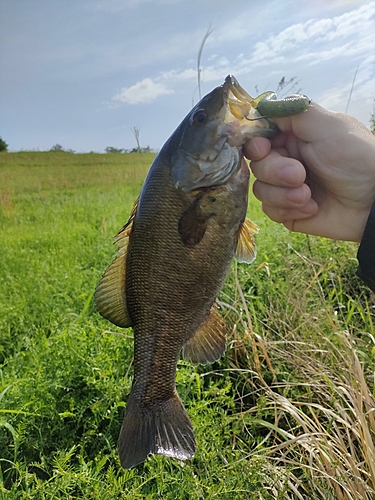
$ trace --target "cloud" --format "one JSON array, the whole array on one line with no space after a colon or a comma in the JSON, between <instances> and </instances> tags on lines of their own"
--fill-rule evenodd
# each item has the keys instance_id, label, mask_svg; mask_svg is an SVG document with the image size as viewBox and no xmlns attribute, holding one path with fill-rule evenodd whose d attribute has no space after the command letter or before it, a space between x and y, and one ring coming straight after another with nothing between
<instances>
[{"instance_id":1,"label":"cloud","mask_svg":"<svg viewBox=\"0 0 375 500\"><path fill-rule=\"evenodd\" d=\"M326 90L320 94L319 99L320 104L330 109L343 111L344 109L343 104L347 105L349 97L350 95L350 112L356 112L356 106L361 105L367 110L373 110L374 94L374 78L375 56L372 54L358 66L354 82L354 72L351 79L344 83L340 82L340 85L334 87ZM353 84L353 93L351 96L351 88Z\"/></svg>"},{"instance_id":2,"label":"cloud","mask_svg":"<svg viewBox=\"0 0 375 500\"><path fill-rule=\"evenodd\" d=\"M188 68L190 69L186 69L182 70L178 69L167 71L160 73L159 80L162 79L169 81L167 82L172 82L174 83L187 80L196 79L197 77L197 71L196 69Z\"/></svg>"},{"instance_id":3,"label":"cloud","mask_svg":"<svg viewBox=\"0 0 375 500\"><path fill-rule=\"evenodd\" d=\"M124 87L120 92L120 93L113 97L111 100L118 101L132 105L132 104L149 103L155 100L160 96L173 93L175 92L164 85L160 83L154 81L150 78L146 78L130 87Z\"/></svg>"},{"instance_id":4,"label":"cloud","mask_svg":"<svg viewBox=\"0 0 375 500\"><path fill-rule=\"evenodd\" d=\"M331 18L313 19L306 22L292 25L276 35L272 35L255 45L255 50L249 61L250 64L266 65L283 60L300 60L305 59L311 62L319 62L322 58L327 59L341 56L352 56L362 51L364 46L370 47L374 45L374 35L375 1L350 12ZM328 45L334 43L334 48Z\"/></svg>"},{"instance_id":5,"label":"cloud","mask_svg":"<svg viewBox=\"0 0 375 500\"><path fill-rule=\"evenodd\" d=\"M254 45L251 54L246 56L242 53L231 57L221 53L216 45L210 55L210 48L215 38L215 32L207 41L207 64L202 64L201 73L201 83L220 82L226 74L232 73L237 76L262 73L266 70L269 76L272 72L276 74L293 64L306 69L315 65L332 64L343 70L345 64L354 68L361 63L361 70L368 65L374 67L366 59L366 55L375 52L374 26L375 22L375 1L335 17L314 18L302 23L295 23L276 33L272 33ZM112 100L129 104L150 102L163 95L172 93L174 88L178 92L184 82L192 82L197 79L196 61L191 59L186 61L186 66L159 72L151 78L147 78L129 88L125 88ZM186 32L176 43L170 44L184 54L182 48L188 41L188 35ZM238 18L229 22L228 26L241 26L242 19ZM167 57L171 58L173 54L169 52ZM215 40L220 45L219 37ZM373 74L370 79L373 83Z\"/></svg>"}]
</instances>

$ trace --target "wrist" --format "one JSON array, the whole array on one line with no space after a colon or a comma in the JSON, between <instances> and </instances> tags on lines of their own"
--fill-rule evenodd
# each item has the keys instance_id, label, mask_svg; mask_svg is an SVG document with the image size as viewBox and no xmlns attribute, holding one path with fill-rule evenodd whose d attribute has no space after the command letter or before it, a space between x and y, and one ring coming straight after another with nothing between
<instances>
[{"instance_id":1,"label":"wrist","mask_svg":"<svg viewBox=\"0 0 375 500\"><path fill-rule=\"evenodd\" d=\"M375 203L374 203L369 214L358 250L357 257L359 264L357 271L357 275L375 292Z\"/></svg>"},{"instance_id":2,"label":"wrist","mask_svg":"<svg viewBox=\"0 0 375 500\"><path fill-rule=\"evenodd\" d=\"M357 222L355 226L355 232L351 241L353 241L360 244L362 241L368 224L370 219L372 221L375 202L374 205L367 210L363 211L358 217Z\"/></svg>"}]
</instances>

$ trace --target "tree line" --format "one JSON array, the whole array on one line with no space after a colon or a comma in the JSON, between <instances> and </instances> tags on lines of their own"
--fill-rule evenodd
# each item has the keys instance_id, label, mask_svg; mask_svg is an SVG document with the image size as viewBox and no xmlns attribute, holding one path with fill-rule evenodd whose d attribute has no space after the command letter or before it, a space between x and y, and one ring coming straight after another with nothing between
<instances>
[{"instance_id":1,"label":"tree line","mask_svg":"<svg viewBox=\"0 0 375 500\"><path fill-rule=\"evenodd\" d=\"M138 147L136 148L128 149L118 148L110 146L105 148L105 152L108 154L117 154L140 153L155 153L156 151L152 149L148 146L144 147L139 147L139 141L137 140ZM59 143L51 147L50 151L58 151L62 152L75 153L75 151L71 149L64 149ZM370 119L370 128L371 132L375 135L375 100L374 103L373 112ZM8 144L0 137L0 152L8 150Z\"/></svg>"}]
</instances>

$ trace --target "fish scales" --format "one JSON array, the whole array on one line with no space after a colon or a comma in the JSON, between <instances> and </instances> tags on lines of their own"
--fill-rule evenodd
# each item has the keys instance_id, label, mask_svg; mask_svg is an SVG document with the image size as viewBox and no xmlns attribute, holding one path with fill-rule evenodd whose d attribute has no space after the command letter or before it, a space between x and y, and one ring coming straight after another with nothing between
<instances>
[{"instance_id":1,"label":"fish scales","mask_svg":"<svg viewBox=\"0 0 375 500\"><path fill-rule=\"evenodd\" d=\"M117 257L103 276L95 292L96 307L103 316L119 326L132 326L134 333L134 377L119 438L119 451L121 463L124 468L134 467L150 454L156 453L184 460L194 456L196 446L194 434L189 417L176 391L175 382L178 359L182 350L185 357L196 363L208 363L220 358L225 349L226 326L218 311L215 303L235 255L241 261L251 262L255 255L254 234L258 228L246 218L249 177L249 169L241 154L241 148L246 139L257 135L270 136L275 134L277 128L266 119L262 118L252 105L253 101L233 77L228 76L223 85L215 89L197 104L165 144L152 165L129 221L116 237L119 249Z\"/></svg>"},{"instance_id":2,"label":"fish scales","mask_svg":"<svg viewBox=\"0 0 375 500\"><path fill-rule=\"evenodd\" d=\"M171 182L160 176L160 183L150 183L142 194L130 239L127 260L127 272L126 291L128 311L132 321L135 338L135 372L140 374L136 382L140 384L144 380L144 398L152 391L173 393L175 380L176 360L185 341L192 336L204 316L208 314L222 286L234 254L239 228L245 217L247 202L248 170L246 164L241 174L241 182L237 182L233 190L221 189L220 195L212 203L212 215L202 240L195 246L190 248L182 243L178 228L181 216L191 205L193 200L183 192L176 194ZM160 384L147 385L148 377L160 377ZM163 193L162 202L153 203L158 197L158 191ZM214 210L219 211L224 206L220 219ZM164 363L157 363L158 358L168 360ZM216 190L210 190L208 196L213 196ZM142 267L136 264L142 261Z\"/></svg>"}]
</instances>

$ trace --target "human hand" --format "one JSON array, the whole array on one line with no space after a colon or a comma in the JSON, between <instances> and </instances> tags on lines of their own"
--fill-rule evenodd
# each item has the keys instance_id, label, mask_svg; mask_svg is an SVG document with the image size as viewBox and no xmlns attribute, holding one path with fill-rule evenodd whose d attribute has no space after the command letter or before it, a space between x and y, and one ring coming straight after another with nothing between
<instances>
[{"instance_id":1,"label":"human hand","mask_svg":"<svg viewBox=\"0 0 375 500\"><path fill-rule=\"evenodd\" d=\"M244 155L251 160L250 166L256 178L253 188L255 196L261 201L264 212L274 221L283 223L289 230L336 239L360 242L370 210L375 200L375 136L363 125L351 116L329 111L314 103L307 112L291 117L274 120L282 131L277 137L270 140L258 137L251 140L244 146Z\"/></svg>"}]
</instances>

